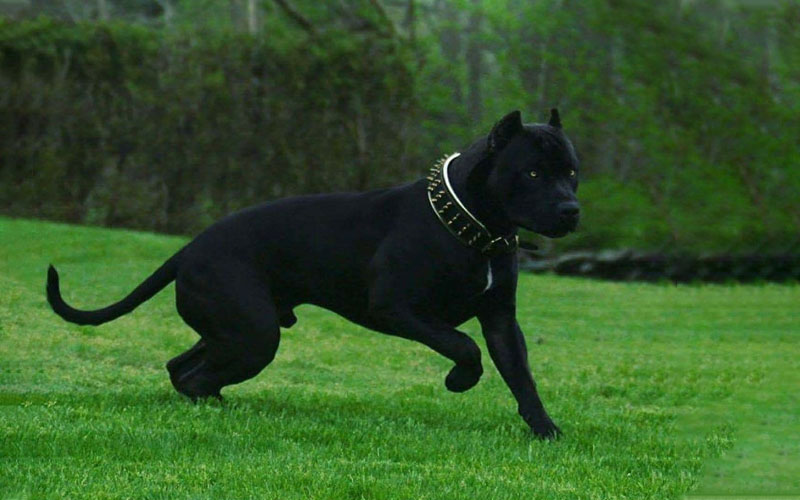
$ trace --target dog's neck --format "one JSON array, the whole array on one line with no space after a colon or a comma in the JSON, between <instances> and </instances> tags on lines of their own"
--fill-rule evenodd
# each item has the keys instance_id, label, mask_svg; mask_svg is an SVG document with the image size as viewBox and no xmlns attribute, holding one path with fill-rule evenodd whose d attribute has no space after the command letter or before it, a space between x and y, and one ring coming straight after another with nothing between
<instances>
[{"instance_id":1,"label":"dog's neck","mask_svg":"<svg viewBox=\"0 0 800 500\"><path fill-rule=\"evenodd\" d=\"M491 169L491 161L487 138L482 138L475 142L451 162L448 171L448 176L452 189L466 208L494 234L506 236L516 234L517 227L508 217L501 203L486 185Z\"/></svg>"}]
</instances>

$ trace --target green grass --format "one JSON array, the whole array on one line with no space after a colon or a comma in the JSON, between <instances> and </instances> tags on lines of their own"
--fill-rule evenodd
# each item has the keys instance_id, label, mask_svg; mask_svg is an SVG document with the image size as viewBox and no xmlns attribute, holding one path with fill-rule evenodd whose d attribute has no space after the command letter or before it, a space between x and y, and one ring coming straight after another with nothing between
<instances>
[{"instance_id":1,"label":"green grass","mask_svg":"<svg viewBox=\"0 0 800 500\"><path fill-rule=\"evenodd\" d=\"M422 346L362 329L312 306L298 309L299 324L284 333L276 361L256 378L223 391L227 401L190 404L171 389L163 364L191 345L196 335L174 313L172 286L132 314L98 328L80 327L63 322L48 309L43 295L46 265L51 261L59 267L65 299L78 306L97 307L120 298L184 242L181 238L0 218L0 497L17 498L414 498L582 498L679 498L687 493L800 493L800 426L797 403L800 344L800 286L681 286L609 283L527 275L520 278L519 316L528 337L531 363L546 405L566 435L556 443L531 440L508 391L486 355L482 383L464 394L448 393L442 382L451 364ZM463 327L482 344L476 322Z\"/></svg>"}]
</instances>

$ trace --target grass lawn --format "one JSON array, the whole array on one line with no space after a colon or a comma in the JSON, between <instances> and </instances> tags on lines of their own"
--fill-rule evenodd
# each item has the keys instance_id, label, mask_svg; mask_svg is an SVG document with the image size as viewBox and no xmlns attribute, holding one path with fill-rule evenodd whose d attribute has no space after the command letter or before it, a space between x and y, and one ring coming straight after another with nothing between
<instances>
[{"instance_id":1,"label":"grass lawn","mask_svg":"<svg viewBox=\"0 0 800 500\"><path fill-rule=\"evenodd\" d=\"M686 494L800 494L800 423L798 415L800 360L800 286L683 286L611 283L527 275L520 278L519 319L528 336L531 364L546 406L566 435L556 442L532 441L510 395L490 361L474 321L463 326L483 347L486 373L477 387L463 394L448 393L442 383L451 363L420 345L364 330L318 308L299 307L299 324L284 332L277 359L257 378L224 390L225 402L189 403L171 389L163 363L191 345L196 335L174 313L172 286L131 314L99 328L68 325L49 310L44 297L45 270L50 261L59 267L65 299L78 307L101 307L123 296L185 242L182 238L0 218L0 497L5 498L410 498L549 499L680 498Z\"/></svg>"}]
</instances>

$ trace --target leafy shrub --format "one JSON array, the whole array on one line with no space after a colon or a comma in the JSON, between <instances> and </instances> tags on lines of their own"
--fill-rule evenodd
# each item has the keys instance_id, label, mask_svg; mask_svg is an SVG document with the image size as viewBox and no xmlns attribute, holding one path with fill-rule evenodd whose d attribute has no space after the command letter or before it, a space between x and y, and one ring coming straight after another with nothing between
<instances>
[{"instance_id":1,"label":"leafy shrub","mask_svg":"<svg viewBox=\"0 0 800 500\"><path fill-rule=\"evenodd\" d=\"M75 221L191 233L225 213L268 199L315 191L361 189L390 184L407 177L412 152L406 148L414 131L409 125L417 113L403 46L392 41L332 39L291 46L232 32L213 33L203 37L187 32L165 32L130 24L66 24L42 18L31 21L0 24L0 83L6 91L0 109L2 165L0 172L0 207L7 212Z\"/></svg>"}]
</instances>

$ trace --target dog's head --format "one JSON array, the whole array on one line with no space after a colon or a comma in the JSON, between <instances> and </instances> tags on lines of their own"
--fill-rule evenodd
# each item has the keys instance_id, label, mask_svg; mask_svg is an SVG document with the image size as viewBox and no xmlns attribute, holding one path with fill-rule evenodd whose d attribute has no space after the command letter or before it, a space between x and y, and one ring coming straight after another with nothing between
<instances>
[{"instance_id":1,"label":"dog's head","mask_svg":"<svg viewBox=\"0 0 800 500\"><path fill-rule=\"evenodd\" d=\"M578 160L573 146L562 130L558 111L553 108L548 124L522 124L520 111L515 111L502 118L493 128L488 138L488 147L490 167L485 185L505 211L505 215L516 225L551 238L562 237L576 229L579 219L580 209L576 194L578 186Z\"/></svg>"}]
</instances>

